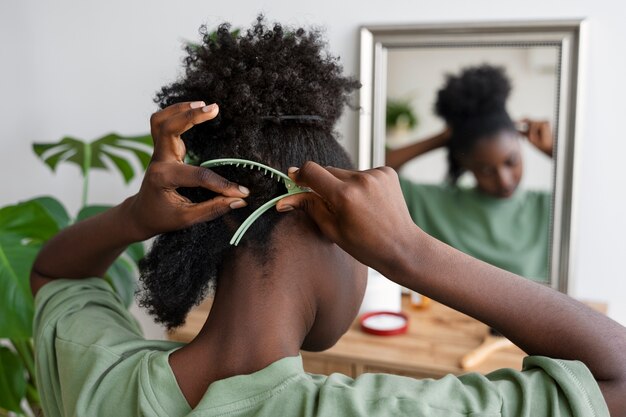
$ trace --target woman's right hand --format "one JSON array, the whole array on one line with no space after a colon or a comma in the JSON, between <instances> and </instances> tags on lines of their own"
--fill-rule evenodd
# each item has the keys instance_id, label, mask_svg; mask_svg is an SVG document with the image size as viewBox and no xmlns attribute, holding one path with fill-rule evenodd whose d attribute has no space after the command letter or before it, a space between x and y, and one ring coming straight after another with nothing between
<instances>
[{"instance_id":1,"label":"woman's right hand","mask_svg":"<svg viewBox=\"0 0 626 417\"><path fill-rule=\"evenodd\" d=\"M324 234L359 261L383 272L388 267L402 261L407 246L414 246L416 234L421 232L411 219L401 191L397 173L389 167L382 167L359 172L330 167L324 168L313 162L307 162L300 169L290 168L289 175L297 183L311 188L314 192L294 195L282 199L277 205L277 210L282 212L289 211L295 208L304 210L313 219Z\"/></svg>"}]
</instances>

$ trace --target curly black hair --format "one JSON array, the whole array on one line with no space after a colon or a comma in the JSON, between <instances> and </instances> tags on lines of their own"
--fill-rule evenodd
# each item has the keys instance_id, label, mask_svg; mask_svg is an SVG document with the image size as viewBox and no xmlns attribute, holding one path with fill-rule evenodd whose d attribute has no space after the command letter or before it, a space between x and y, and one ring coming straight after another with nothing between
<instances>
[{"instance_id":1,"label":"curly black hair","mask_svg":"<svg viewBox=\"0 0 626 417\"><path fill-rule=\"evenodd\" d=\"M334 128L352 92L361 86L357 80L344 76L338 59L328 53L320 29L285 28L277 23L270 28L260 15L255 24L245 32L233 31L228 23L221 24L216 32L210 33L206 26L201 26L202 44L187 46L184 61L184 75L177 81L160 89L155 100L161 108L183 101L202 101L219 104L220 114L216 120L196 126L182 136L190 159L199 162L215 158L234 157L260 162L285 172L291 166L299 166L309 159L324 165L351 168L350 158L338 142ZM269 210L247 231L237 249L230 246L229 241L237 227L259 206L286 191L284 185L258 171L226 166L214 169L217 173L252 190L246 208L236 210L219 219L157 237L149 253L140 263L141 281L139 303L170 329L181 325L192 306L201 302L217 281L224 261L239 250L250 250L267 264L271 252L271 233L281 219L288 215ZM180 188L179 192L195 203L216 197L213 192L199 188ZM285 115L319 116L302 120L276 117Z\"/></svg>"},{"instance_id":2,"label":"curly black hair","mask_svg":"<svg viewBox=\"0 0 626 417\"><path fill-rule=\"evenodd\" d=\"M456 183L464 171L459 161L460 156L470 151L479 139L492 135L503 130L514 130L514 124L506 109L506 102L511 90L511 85L504 68L484 64L479 66L465 68L458 76L448 74L444 87L438 91L437 100L435 106L436 113L444 119L453 132L448 143L448 179L452 184Z\"/></svg>"}]
</instances>

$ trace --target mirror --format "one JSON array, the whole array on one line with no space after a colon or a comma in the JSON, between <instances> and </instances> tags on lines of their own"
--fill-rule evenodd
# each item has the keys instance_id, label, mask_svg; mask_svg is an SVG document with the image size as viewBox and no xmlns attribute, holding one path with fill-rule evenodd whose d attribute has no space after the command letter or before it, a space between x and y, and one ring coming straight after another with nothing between
<instances>
[{"instance_id":1,"label":"mirror","mask_svg":"<svg viewBox=\"0 0 626 417\"><path fill-rule=\"evenodd\" d=\"M573 202L575 187L576 106L582 21L557 21L553 22L514 22L483 24L392 26L369 26L361 28L361 73L359 169L388 164L398 170L407 204L416 224L433 236L484 261L567 292L571 268Z\"/></svg>"}]
</instances>

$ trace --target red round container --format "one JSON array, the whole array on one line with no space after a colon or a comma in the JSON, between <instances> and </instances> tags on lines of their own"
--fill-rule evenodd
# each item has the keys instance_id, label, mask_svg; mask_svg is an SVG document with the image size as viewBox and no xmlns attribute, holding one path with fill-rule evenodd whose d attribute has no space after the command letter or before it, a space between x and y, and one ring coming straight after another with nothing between
<instances>
[{"instance_id":1,"label":"red round container","mask_svg":"<svg viewBox=\"0 0 626 417\"><path fill-rule=\"evenodd\" d=\"M403 334L407 332L409 319L407 315L401 312L378 311L367 313L362 315L359 320L362 330L367 333L382 336L389 336Z\"/></svg>"}]
</instances>

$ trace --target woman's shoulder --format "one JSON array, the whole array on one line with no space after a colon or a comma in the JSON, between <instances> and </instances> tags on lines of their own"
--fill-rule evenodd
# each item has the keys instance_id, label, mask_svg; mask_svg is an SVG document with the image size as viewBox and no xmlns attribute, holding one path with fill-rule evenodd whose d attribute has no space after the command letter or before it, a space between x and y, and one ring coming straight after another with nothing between
<instances>
[{"instance_id":1,"label":"woman's shoulder","mask_svg":"<svg viewBox=\"0 0 626 417\"><path fill-rule=\"evenodd\" d=\"M400 175L399 179L401 187L405 196L413 194L431 196L429 197L442 196L448 196L457 194L460 192L464 192L464 188L449 184L445 182L439 183L423 183L412 180Z\"/></svg>"},{"instance_id":2,"label":"woman's shoulder","mask_svg":"<svg viewBox=\"0 0 626 417\"><path fill-rule=\"evenodd\" d=\"M531 204L536 205L542 208L550 207L552 203L552 199L553 195L551 191L545 190L528 189L523 191L524 195L524 200L527 204Z\"/></svg>"}]
</instances>

